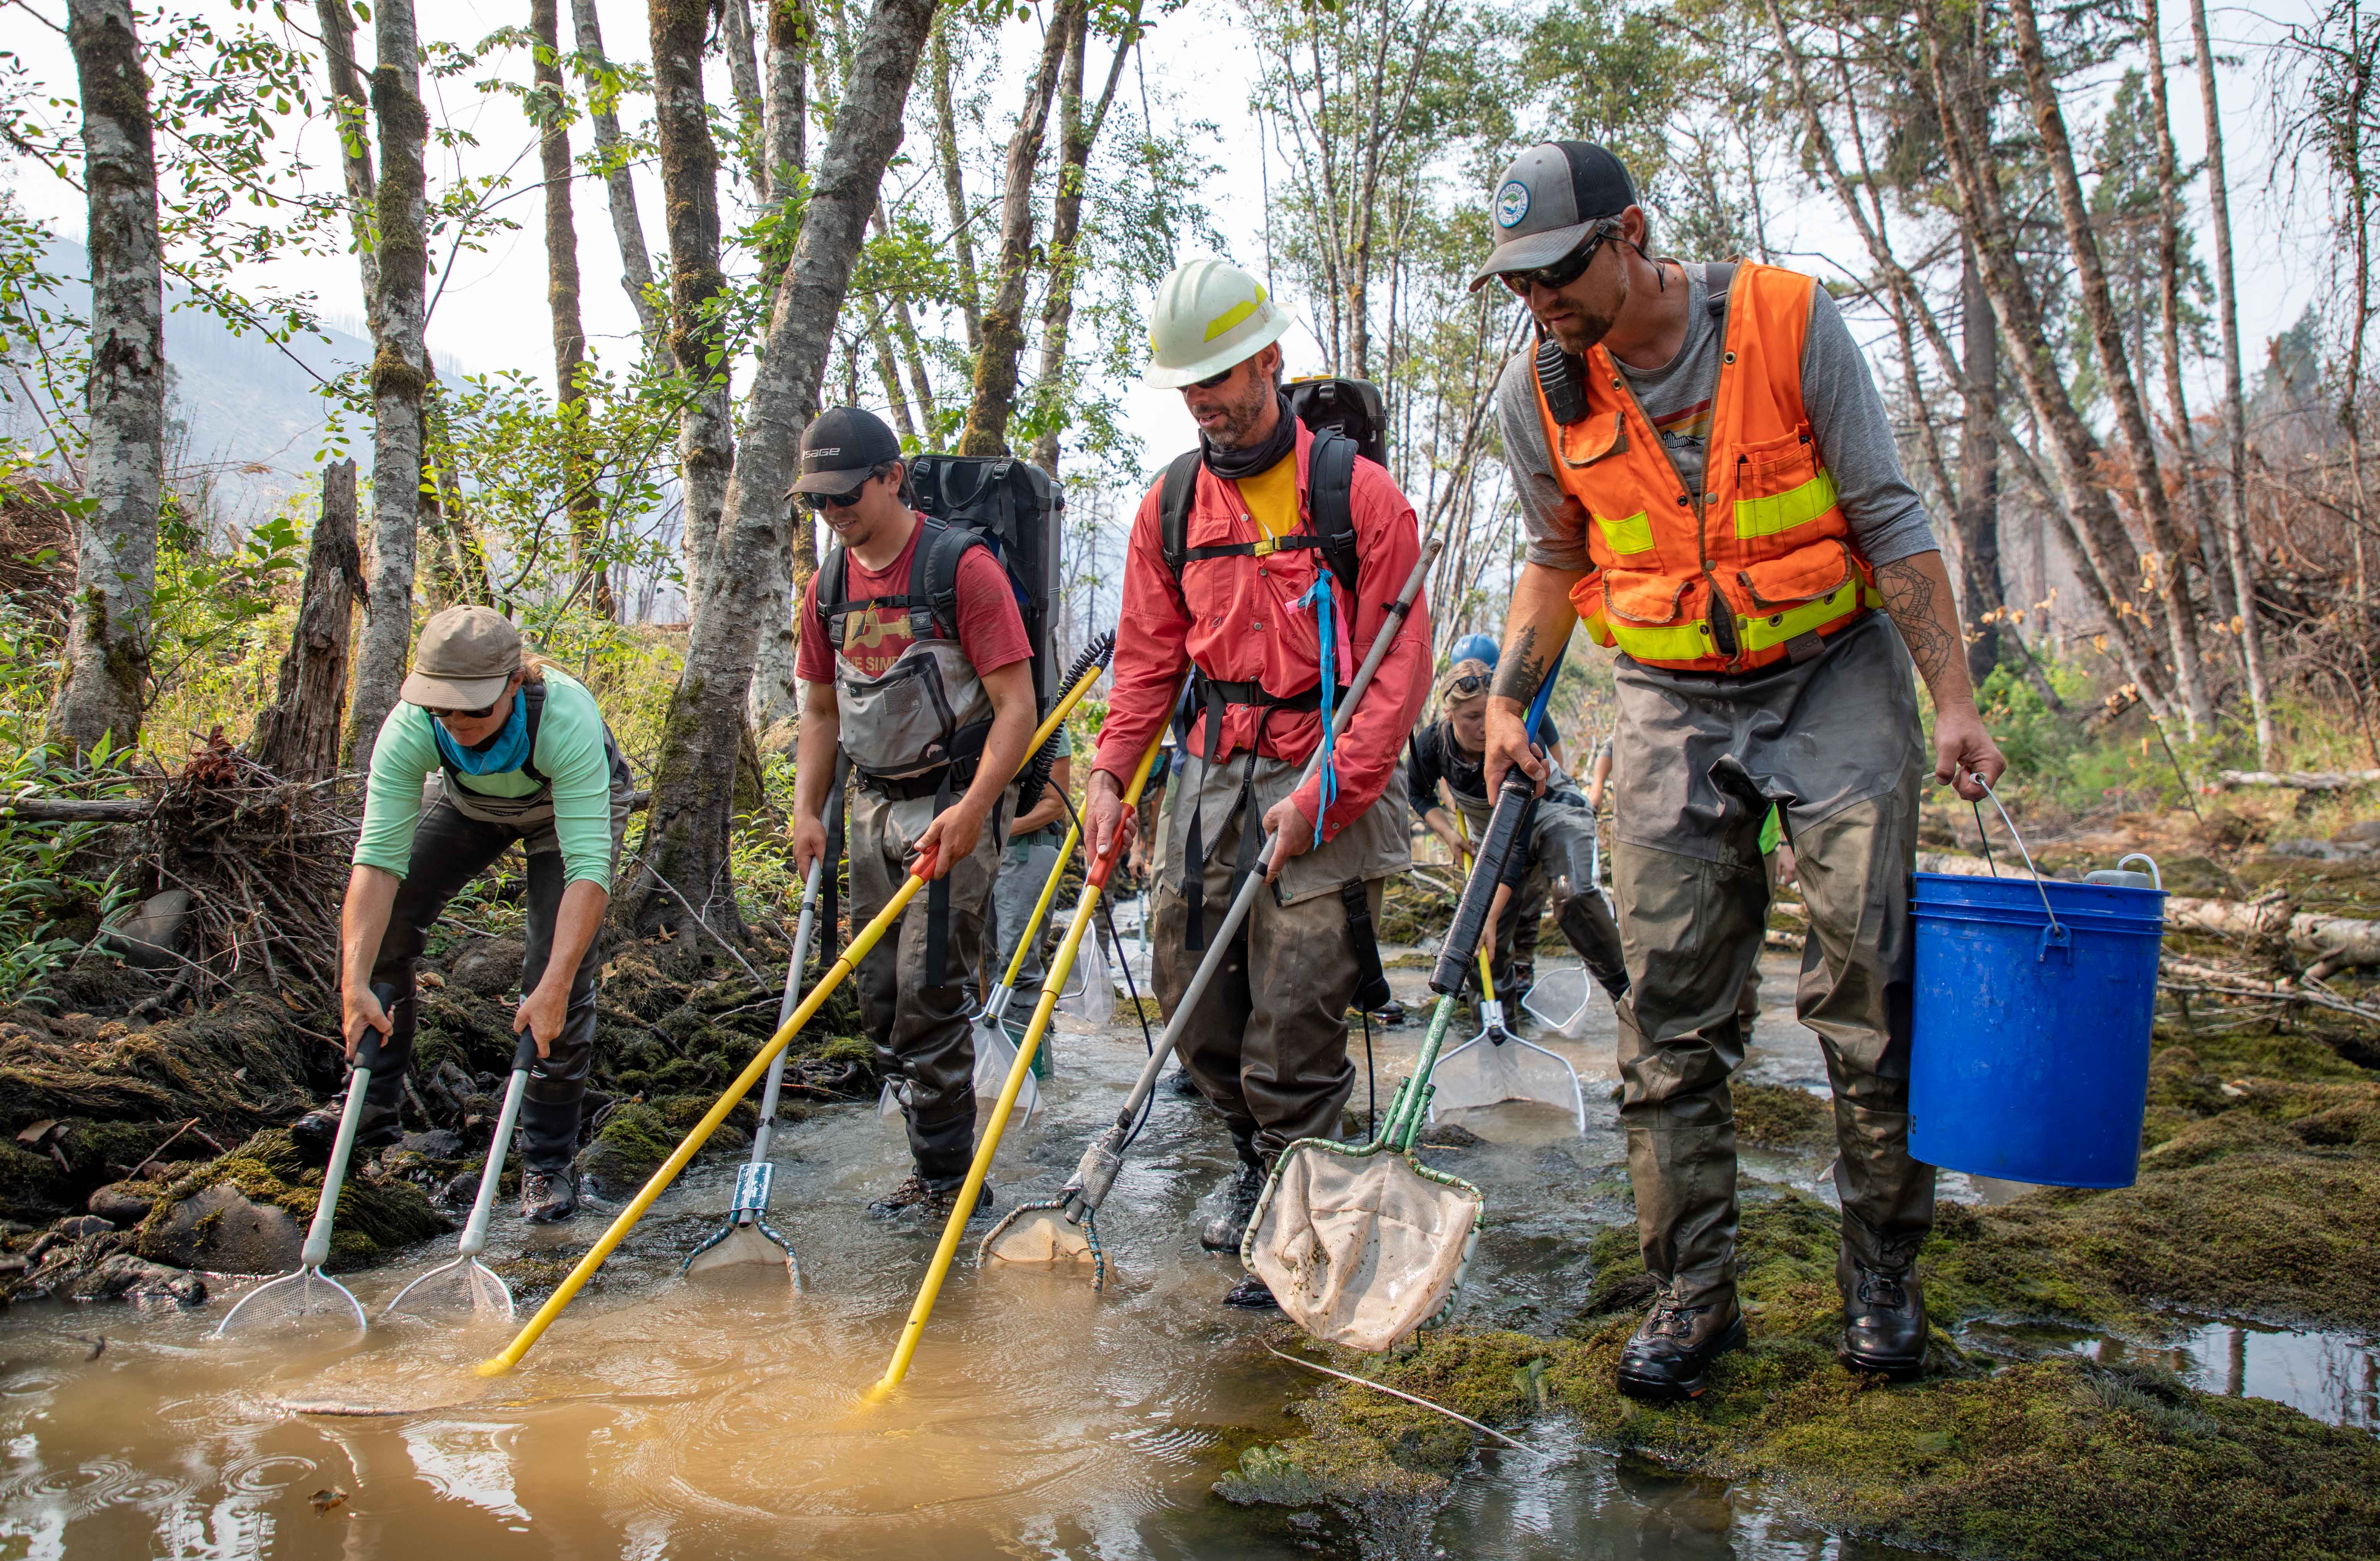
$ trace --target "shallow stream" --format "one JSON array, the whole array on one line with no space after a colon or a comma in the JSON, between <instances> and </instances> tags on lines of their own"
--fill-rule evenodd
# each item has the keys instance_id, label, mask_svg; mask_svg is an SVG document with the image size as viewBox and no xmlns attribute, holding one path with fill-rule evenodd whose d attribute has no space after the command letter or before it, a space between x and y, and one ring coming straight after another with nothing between
<instances>
[{"instance_id":1,"label":"shallow stream","mask_svg":"<svg viewBox=\"0 0 2380 1561\"><path fill-rule=\"evenodd\" d=\"M1267 1339L1292 1348L1280 1320L1220 1308L1238 1265L1200 1252L1194 1235L1230 1165L1230 1146L1209 1109L1164 1087L1101 1224L1116 1276L1103 1296L1075 1277L955 1269L904 1390L880 1407L859 1400L892 1349L937 1231L871 1223L861 1209L905 1171L905 1149L868 1106L834 1107L779 1135L773 1221L799 1250L806 1290L766 1270L689 1283L677 1262L719 1223L734 1176L729 1156L699 1165L680 1180L516 1373L489 1383L470 1372L509 1330L376 1321L365 1341L298 1348L209 1338L242 1280L192 1312L39 1304L0 1313L0 1561L46 1557L450 1556L1281 1556L1350 1553L1342 1535L1221 1503L1209 1487L1244 1445L1294 1431L1287 1411L1318 1380L1265 1353ZM1630 1559L1879 1557L1779 1516L1754 1493L1671 1476L1576 1446L1557 1424L1529 1433L1545 1456L1484 1451L1440 1518L1437 1543L1448 1555ZM1459 1313L1468 1323L1552 1328L1585 1291L1593 1231L1627 1217L1621 1147L1609 1106L1610 1015L1603 1006L1599 1034L1560 1047L1588 1081L1585 1137L1536 1117L1470 1124L1493 1141L1430 1156L1486 1190L1491 1218ZM1110 1119L1144 1053L1128 1019L1099 1034L1062 1033L1041 1115L1010 1134L993 1172L1002 1207L1056 1190L1088 1136ZM1767 1067L1784 1083L1816 1056L1786 1010L1791 979L1779 962L1767 984ZM1373 1065L1382 1106L1420 1040L1420 971L1392 973L1417 1022L1375 1037ZM583 1250L610 1211L597 1210L560 1235L499 1218L489 1256ZM350 1282L370 1313L447 1249L442 1242ZM326 1402L403 1414L299 1414L290 1405ZM2252 1364L2245 1390L2271 1391Z\"/></svg>"}]
</instances>

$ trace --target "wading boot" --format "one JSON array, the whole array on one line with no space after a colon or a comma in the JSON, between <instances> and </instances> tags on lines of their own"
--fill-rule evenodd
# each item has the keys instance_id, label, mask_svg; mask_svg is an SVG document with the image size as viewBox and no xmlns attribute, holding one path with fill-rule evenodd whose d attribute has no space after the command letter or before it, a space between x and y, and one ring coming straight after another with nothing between
<instances>
[{"instance_id":1,"label":"wading boot","mask_svg":"<svg viewBox=\"0 0 2380 1561\"><path fill-rule=\"evenodd\" d=\"M1719 1355L1745 1345L1746 1328L1734 1295L1693 1306L1683 1305L1665 1291L1624 1348L1615 1372L1619 1390L1635 1398L1660 1401L1698 1398L1706 1390L1708 1367Z\"/></svg>"},{"instance_id":2,"label":"wading boot","mask_svg":"<svg viewBox=\"0 0 2380 1561\"><path fill-rule=\"evenodd\" d=\"M579 1179L576 1167L566 1166L555 1170L524 1169L521 1189L521 1213L524 1219L537 1223L561 1223L574 1218L579 1204Z\"/></svg>"},{"instance_id":3,"label":"wading boot","mask_svg":"<svg viewBox=\"0 0 2380 1561\"><path fill-rule=\"evenodd\" d=\"M1223 1211L1200 1228L1200 1245L1209 1252L1237 1253L1265 1183L1266 1173L1261 1165L1243 1161L1227 1193Z\"/></svg>"},{"instance_id":4,"label":"wading boot","mask_svg":"<svg viewBox=\"0 0 2380 1561\"><path fill-rule=\"evenodd\" d=\"M945 1221L953 1208L964 1178L941 1184L931 1182L915 1171L884 1198L870 1203L866 1210L868 1216L880 1220L893 1220L917 1212L933 1224ZM975 1209L969 1214L970 1220L990 1210L995 1199L988 1182L980 1188Z\"/></svg>"},{"instance_id":5,"label":"wading boot","mask_svg":"<svg viewBox=\"0 0 2380 1561\"><path fill-rule=\"evenodd\" d=\"M1257 1276L1251 1274L1244 1277L1226 1292L1222 1301L1225 1306L1253 1311L1280 1311L1280 1304L1267 1285Z\"/></svg>"},{"instance_id":6,"label":"wading boot","mask_svg":"<svg viewBox=\"0 0 2380 1561\"><path fill-rule=\"evenodd\" d=\"M298 1118L289 1130L296 1144L314 1158L326 1159L334 1147L343 1114L344 1101L337 1105L320 1107ZM402 1135L399 1107L381 1107L367 1099L358 1122L354 1146L360 1149L395 1144Z\"/></svg>"},{"instance_id":7,"label":"wading boot","mask_svg":"<svg viewBox=\"0 0 2380 1561\"><path fill-rule=\"evenodd\" d=\"M1921 1288L1913 1270L1914 1240L1886 1244L1872 1264L1854 1253L1848 1238L1838 1259L1838 1280L1843 1305L1844 1324L1838 1346L1839 1359L1850 1369L1881 1373L1900 1380L1919 1374L1925 1359L1928 1331Z\"/></svg>"}]
</instances>

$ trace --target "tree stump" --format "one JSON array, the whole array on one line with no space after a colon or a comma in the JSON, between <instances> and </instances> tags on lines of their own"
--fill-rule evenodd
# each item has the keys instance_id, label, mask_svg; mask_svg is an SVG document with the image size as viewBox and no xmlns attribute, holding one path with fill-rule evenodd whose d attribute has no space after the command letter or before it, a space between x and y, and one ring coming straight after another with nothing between
<instances>
[{"instance_id":1,"label":"tree stump","mask_svg":"<svg viewBox=\"0 0 2380 1561\"><path fill-rule=\"evenodd\" d=\"M311 538L297 623L281 665L276 700L258 719L250 754L261 767L286 780L317 780L337 773L346 686L353 605L367 594L357 539L357 465L351 460L326 466L322 514Z\"/></svg>"}]
</instances>

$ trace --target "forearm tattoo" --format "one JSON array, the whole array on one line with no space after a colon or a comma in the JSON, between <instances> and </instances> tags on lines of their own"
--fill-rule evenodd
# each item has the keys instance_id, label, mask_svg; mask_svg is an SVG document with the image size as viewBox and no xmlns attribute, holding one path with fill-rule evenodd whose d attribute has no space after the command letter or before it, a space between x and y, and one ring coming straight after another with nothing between
<instances>
[{"instance_id":1,"label":"forearm tattoo","mask_svg":"<svg viewBox=\"0 0 2380 1561\"><path fill-rule=\"evenodd\" d=\"M1959 635L1947 630L1937 615L1938 587L1912 557L1879 566L1876 579L1888 609L1929 689L1939 687L1941 676L1952 667L1963 667L1963 646Z\"/></svg>"},{"instance_id":2,"label":"forearm tattoo","mask_svg":"<svg viewBox=\"0 0 2380 1561\"><path fill-rule=\"evenodd\" d=\"M1491 689L1496 696L1509 698L1524 705L1534 699L1548 672L1546 659L1537 652L1537 631L1535 625L1524 625L1518 640L1501 658Z\"/></svg>"}]
</instances>

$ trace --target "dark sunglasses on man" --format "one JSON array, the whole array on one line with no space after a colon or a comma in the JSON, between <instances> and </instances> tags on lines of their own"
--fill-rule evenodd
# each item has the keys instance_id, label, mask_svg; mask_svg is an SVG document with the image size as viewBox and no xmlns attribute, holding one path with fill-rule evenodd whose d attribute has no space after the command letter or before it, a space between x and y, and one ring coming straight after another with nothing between
<instances>
[{"instance_id":1,"label":"dark sunglasses on man","mask_svg":"<svg viewBox=\"0 0 2380 1561\"><path fill-rule=\"evenodd\" d=\"M838 510L847 508L858 502L865 483L844 493L837 494L808 492L797 495L801 502L814 512L822 513L832 509Z\"/></svg>"},{"instance_id":2,"label":"dark sunglasses on man","mask_svg":"<svg viewBox=\"0 0 2380 1561\"><path fill-rule=\"evenodd\" d=\"M1196 388L1211 390L1220 387L1230 379L1239 366L1235 364L1219 373L1194 382Z\"/></svg>"},{"instance_id":3,"label":"dark sunglasses on man","mask_svg":"<svg viewBox=\"0 0 2380 1561\"><path fill-rule=\"evenodd\" d=\"M1513 294L1525 298L1533 286L1550 291L1559 291L1578 279L1590 267L1599 247L1607 240L1621 236L1617 220L1609 219L1597 224L1574 249L1562 259L1543 267L1503 272L1501 279Z\"/></svg>"}]
</instances>

